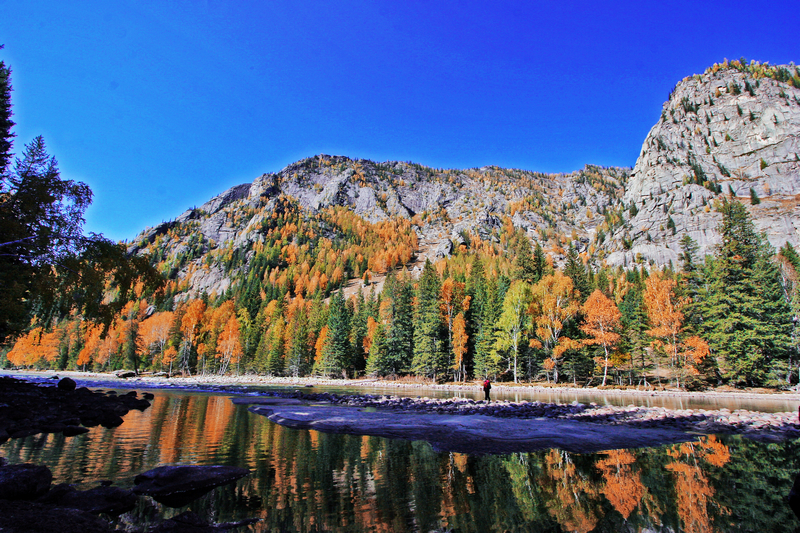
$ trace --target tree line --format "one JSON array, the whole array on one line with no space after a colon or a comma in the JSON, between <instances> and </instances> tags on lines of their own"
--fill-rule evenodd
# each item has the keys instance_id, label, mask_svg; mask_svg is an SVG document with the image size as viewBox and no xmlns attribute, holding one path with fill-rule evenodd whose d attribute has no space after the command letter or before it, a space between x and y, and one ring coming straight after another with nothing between
<instances>
[{"instance_id":1,"label":"tree line","mask_svg":"<svg viewBox=\"0 0 800 533\"><path fill-rule=\"evenodd\" d=\"M365 288L346 298L344 289L327 293L317 284L313 294L270 282L270 275L258 277L259 294L254 298L246 277L237 290L214 299L207 296L175 302L172 298L160 300L141 281L132 289L135 295L107 327L84 321L77 315L65 318L51 329L35 328L19 339L6 357L12 365L105 370L127 367L175 373L256 373L277 376L414 376L439 381L482 379L604 385L666 385L695 388L726 383L737 386L787 386L797 383L798 357L793 309L798 305L796 283L800 259L789 243L776 255L763 236L757 233L744 206L734 199L720 201L722 242L714 256L696 258L696 244L688 237L682 238L681 268L601 268L593 272L571 246L563 268L554 268L550 257L520 229L507 237L508 256L463 250L434 264L427 260L417 277L403 268L390 269L379 292L364 280L353 282Z\"/></svg>"}]
</instances>

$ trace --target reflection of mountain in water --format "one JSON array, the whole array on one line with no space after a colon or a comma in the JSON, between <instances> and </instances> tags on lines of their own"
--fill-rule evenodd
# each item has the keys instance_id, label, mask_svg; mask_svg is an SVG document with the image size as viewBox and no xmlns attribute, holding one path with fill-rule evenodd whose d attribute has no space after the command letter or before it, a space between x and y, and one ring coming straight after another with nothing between
<instances>
[{"instance_id":1,"label":"reflection of mountain in water","mask_svg":"<svg viewBox=\"0 0 800 533\"><path fill-rule=\"evenodd\" d=\"M265 520L253 527L258 531L410 531L429 531L445 526L460 532L517 530L550 531L764 531L789 529L796 519L784 501L797 469L798 443L762 444L736 438L704 438L697 442L651 449L619 450L598 454L572 454L557 450L520 454L475 457L463 454L435 452L425 443L367 437L355 437L285 429L232 403L227 397L193 393L157 393L150 410L128 414L123 425L113 430L93 428L90 433L66 440L59 433L13 440L0 447L0 453L12 463L33 462L52 467L56 481L93 486L101 479L114 479L116 484L129 487L135 474L162 464L227 464L249 468L253 474L198 501L193 510L210 515L218 522L260 516Z\"/></svg>"}]
</instances>

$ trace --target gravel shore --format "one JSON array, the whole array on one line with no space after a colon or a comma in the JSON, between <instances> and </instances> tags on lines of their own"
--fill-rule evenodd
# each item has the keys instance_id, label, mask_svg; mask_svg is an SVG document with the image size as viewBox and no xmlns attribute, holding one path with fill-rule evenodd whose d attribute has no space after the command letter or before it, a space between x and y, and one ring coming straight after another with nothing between
<instances>
[{"instance_id":1,"label":"gravel shore","mask_svg":"<svg viewBox=\"0 0 800 533\"><path fill-rule=\"evenodd\" d=\"M294 391L290 392L270 392L261 396L295 399L307 404L327 403L331 405L373 409L403 413L418 413L448 415L480 415L508 419L538 419L565 420L613 426L619 431L637 429L666 429L696 434L739 434L755 440L773 442L800 437L800 421L796 412L765 413L740 409L696 410L688 409L674 410L657 407L639 407L631 405L626 407L604 406L574 402L567 405L534 401L478 401L461 398L438 399L352 394L312 393ZM250 404L259 404L259 395L236 399L235 403Z\"/></svg>"},{"instance_id":2,"label":"gravel shore","mask_svg":"<svg viewBox=\"0 0 800 533\"><path fill-rule=\"evenodd\" d=\"M739 434L758 440L775 441L800 437L800 425L797 412L768 413L741 409L670 409L659 407L597 405L592 402L563 404L534 401L499 401L487 402L458 397L445 398L403 397L386 394L335 394L328 392L317 393L312 387L362 388L398 389L407 394L410 389L424 395L427 391L448 391L455 392L480 390L478 383L454 384L438 384L362 379L357 380L273 377L251 375L233 376L206 375L186 377L157 377L145 375L124 379L108 373L60 372L14 372L2 371L0 375L32 377L38 381L67 376L104 387L155 389L215 390L248 396L236 403L257 403L259 395L299 399L305 402L325 403L340 406L371 408L399 413L416 413L458 415L481 415L499 418L534 419L556 419L632 428L656 428L703 434ZM769 393L742 391L722 391L692 392L672 390L593 389L495 383L493 393L508 391L521 392L575 392L602 395L628 396L632 399L646 397L669 397L770 398L800 402L800 394L787 392ZM275 387L284 391L252 392L249 387Z\"/></svg>"}]
</instances>

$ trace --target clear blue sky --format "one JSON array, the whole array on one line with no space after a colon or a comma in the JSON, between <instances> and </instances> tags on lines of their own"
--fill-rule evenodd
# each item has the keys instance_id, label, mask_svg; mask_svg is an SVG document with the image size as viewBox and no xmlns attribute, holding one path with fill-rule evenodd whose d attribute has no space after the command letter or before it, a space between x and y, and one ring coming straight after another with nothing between
<instances>
[{"instance_id":1,"label":"clear blue sky","mask_svg":"<svg viewBox=\"0 0 800 533\"><path fill-rule=\"evenodd\" d=\"M797 1L745 2L509 2L378 0L300 1L0 0L0 58L11 67L17 153L39 133L58 160L64 177L88 182L95 194L85 228L113 239L131 239L143 229L169 219L234 185L249 182L262 173L277 171L295 160L322 153L377 160L408 160L435 167L464 168L495 165L547 172L573 171L587 164L632 166L671 89L680 80L726 58L744 57L774 63L800 62L799 11Z\"/></svg>"}]
</instances>

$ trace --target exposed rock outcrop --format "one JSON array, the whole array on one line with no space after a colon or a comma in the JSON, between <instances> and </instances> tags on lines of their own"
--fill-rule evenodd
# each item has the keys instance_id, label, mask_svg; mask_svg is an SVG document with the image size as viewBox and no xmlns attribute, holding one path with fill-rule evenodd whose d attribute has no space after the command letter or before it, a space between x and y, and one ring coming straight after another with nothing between
<instances>
[{"instance_id":1,"label":"exposed rock outcrop","mask_svg":"<svg viewBox=\"0 0 800 533\"><path fill-rule=\"evenodd\" d=\"M743 65L733 62L714 66L703 74L686 78L677 85L663 106L661 118L648 134L624 195L623 202L628 208L626 224L614 233L608 260L613 264L632 263L639 255L658 263L677 262L680 238L687 234L698 243L700 257L712 252L721 239L716 229L721 219L713 203L734 195L747 204L757 229L765 232L771 244L777 248L788 242L797 245L800 241L800 96L800 89L787 81L798 74L794 66ZM751 198L757 198L760 204L751 205ZM627 238L631 246L622 246Z\"/></svg>"},{"instance_id":2,"label":"exposed rock outcrop","mask_svg":"<svg viewBox=\"0 0 800 533\"><path fill-rule=\"evenodd\" d=\"M530 239L540 244L557 264L563 264L566 248L572 243L592 265L679 264L680 239L687 235L698 243L700 257L713 252L720 239L717 228L721 218L717 208L731 193L746 203L758 229L765 231L773 247L800 243L800 71L794 65L778 67L728 62L678 82L644 143L634 169L588 166L574 173L547 174L488 166L476 169L442 170L407 162L377 162L322 155L301 160L276 173L262 174L251 184L235 186L197 208L189 209L174 220L144 231L129 248L131 253L146 250L169 262L168 276L189 286L181 297L225 293L245 271L257 243L264 242L266 224L281 215L282 199L289 198L310 218L334 206L344 207L372 223L395 217L409 219L420 242L445 244L418 249L419 259L443 257L452 252L444 240L456 247L466 243L471 235L496 244L504 224L524 230Z\"/></svg>"}]
</instances>

